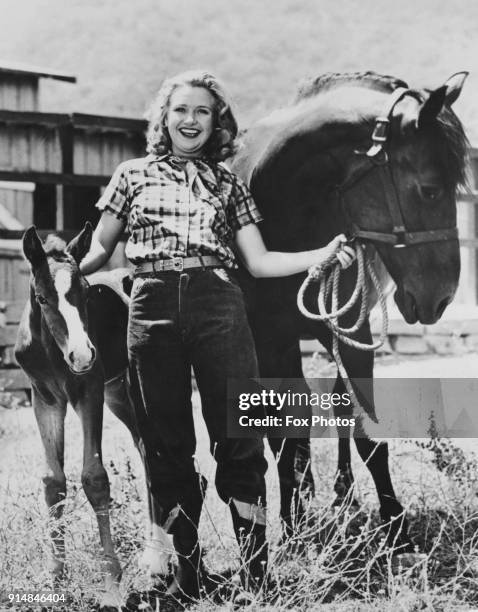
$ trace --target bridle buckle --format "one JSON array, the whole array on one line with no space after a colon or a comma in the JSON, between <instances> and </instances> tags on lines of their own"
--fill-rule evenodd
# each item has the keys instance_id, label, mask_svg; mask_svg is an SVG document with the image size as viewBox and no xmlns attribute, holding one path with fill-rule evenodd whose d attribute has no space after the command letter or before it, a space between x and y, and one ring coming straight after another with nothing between
<instances>
[{"instance_id":1,"label":"bridle buckle","mask_svg":"<svg viewBox=\"0 0 478 612\"><path fill-rule=\"evenodd\" d=\"M387 141L388 133L388 129L390 124L390 120L386 117L377 117L375 123L374 131L371 138L374 143L384 143Z\"/></svg>"},{"instance_id":2,"label":"bridle buckle","mask_svg":"<svg viewBox=\"0 0 478 612\"><path fill-rule=\"evenodd\" d=\"M380 153L384 153L384 158L376 163L378 165L382 165L388 163L388 154L384 151L383 146L387 141L388 135L388 129L391 121L386 117L378 117L375 122L375 126L371 138L373 144L368 150L366 155L374 161L374 164Z\"/></svg>"}]
</instances>

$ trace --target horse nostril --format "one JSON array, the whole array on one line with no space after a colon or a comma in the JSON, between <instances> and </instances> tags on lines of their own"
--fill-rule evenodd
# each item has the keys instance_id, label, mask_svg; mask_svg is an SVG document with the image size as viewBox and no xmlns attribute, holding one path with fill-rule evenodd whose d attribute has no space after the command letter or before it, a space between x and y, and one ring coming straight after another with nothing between
<instances>
[{"instance_id":1,"label":"horse nostril","mask_svg":"<svg viewBox=\"0 0 478 612\"><path fill-rule=\"evenodd\" d=\"M406 290L405 295L410 307L411 312L415 317L417 314L417 307L415 299L412 293Z\"/></svg>"},{"instance_id":2,"label":"horse nostril","mask_svg":"<svg viewBox=\"0 0 478 612\"><path fill-rule=\"evenodd\" d=\"M446 297L440 302L436 311L437 319L439 319L442 315L446 308L450 303L451 302L451 298L450 297Z\"/></svg>"},{"instance_id":3,"label":"horse nostril","mask_svg":"<svg viewBox=\"0 0 478 612\"><path fill-rule=\"evenodd\" d=\"M75 363L74 362L74 353L72 350L68 355L68 359L71 364Z\"/></svg>"},{"instance_id":4,"label":"horse nostril","mask_svg":"<svg viewBox=\"0 0 478 612\"><path fill-rule=\"evenodd\" d=\"M91 359L93 363L96 359L96 350L93 345L92 347L91 345Z\"/></svg>"}]
</instances>

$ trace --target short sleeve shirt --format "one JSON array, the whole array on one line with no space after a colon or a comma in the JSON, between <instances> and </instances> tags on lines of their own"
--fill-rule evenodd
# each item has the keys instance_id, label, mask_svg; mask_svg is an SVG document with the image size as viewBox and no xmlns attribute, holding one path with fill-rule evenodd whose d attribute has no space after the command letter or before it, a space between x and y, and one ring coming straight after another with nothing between
<instances>
[{"instance_id":1,"label":"short sleeve shirt","mask_svg":"<svg viewBox=\"0 0 478 612\"><path fill-rule=\"evenodd\" d=\"M222 163L214 163L203 159L187 160L169 154L161 156L153 155L127 161L119 165L96 206L102 211L106 211L125 222L129 237L125 251L126 256L134 263L177 257L216 255L226 267L237 267L232 247L235 231L250 223L258 223L262 218L246 185Z\"/></svg>"}]
</instances>

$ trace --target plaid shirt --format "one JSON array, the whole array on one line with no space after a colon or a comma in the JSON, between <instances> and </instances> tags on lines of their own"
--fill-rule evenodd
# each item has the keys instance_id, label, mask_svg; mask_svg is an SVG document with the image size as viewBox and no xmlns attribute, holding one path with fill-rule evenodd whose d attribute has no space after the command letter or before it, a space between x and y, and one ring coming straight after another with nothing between
<instances>
[{"instance_id":1,"label":"plaid shirt","mask_svg":"<svg viewBox=\"0 0 478 612\"><path fill-rule=\"evenodd\" d=\"M96 206L102 211L107 211L126 223L129 236L125 251L126 256L133 263L176 257L204 255L215 255L228 267L237 267L231 246L236 231L247 224L259 222L262 218L245 184L222 164L201 160L185 160L169 154L159 156L150 154L145 157L126 161L119 165Z\"/></svg>"}]
</instances>

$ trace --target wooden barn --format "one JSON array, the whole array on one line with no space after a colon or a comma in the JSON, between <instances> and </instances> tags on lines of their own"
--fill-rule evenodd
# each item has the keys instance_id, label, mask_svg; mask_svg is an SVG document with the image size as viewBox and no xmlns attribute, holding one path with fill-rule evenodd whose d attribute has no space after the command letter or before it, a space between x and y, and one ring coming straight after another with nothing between
<instances>
[{"instance_id":1,"label":"wooden barn","mask_svg":"<svg viewBox=\"0 0 478 612\"><path fill-rule=\"evenodd\" d=\"M55 231L67 239L78 232L86 220L96 223L98 214L94 206L115 168L121 161L145 154L145 120L73 113L65 114L40 112L39 107L39 85L44 78L76 83L74 76L22 65L2 63L0 68L0 366L4 368L0 376L0 390L22 388L24 380L14 361L12 348L15 340L17 325L28 291L28 269L21 252L21 238L26 227L34 223L42 236ZM121 244L110 262L109 267L126 265Z\"/></svg>"},{"instance_id":2,"label":"wooden barn","mask_svg":"<svg viewBox=\"0 0 478 612\"><path fill-rule=\"evenodd\" d=\"M144 155L146 122L142 120L74 113L64 114L40 112L40 85L46 78L75 84L75 76L23 65L2 63L0 67L0 391L25 388L26 380L16 366L12 351L20 315L27 295L28 281L28 268L23 258L20 240L26 227L34 223L43 236L55 230L68 239L81 228L86 220L96 222L98 215L94 205L116 166L123 160ZM471 319L474 336L478 338L477 300L478 296L478 226L476 220L476 206L478 202L478 148L470 151L470 192L461 196L458 211L462 260L462 274L458 294L454 303L445 314L452 323L435 326L431 334L442 333L446 337L455 334L455 320ZM423 341L423 326L406 326L399 316L392 313L390 333L392 349L397 347L396 338L402 334L410 338L401 339L406 351L418 346L424 353L432 340ZM125 266L123 245L119 245L108 267ZM462 337L470 336L469 329L460 324ZM439 340L437 345L446 347L448 341Z\"/></svg>"}]
</instances>

